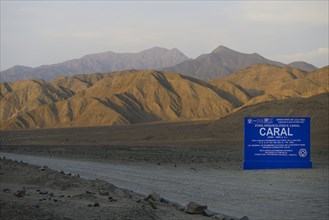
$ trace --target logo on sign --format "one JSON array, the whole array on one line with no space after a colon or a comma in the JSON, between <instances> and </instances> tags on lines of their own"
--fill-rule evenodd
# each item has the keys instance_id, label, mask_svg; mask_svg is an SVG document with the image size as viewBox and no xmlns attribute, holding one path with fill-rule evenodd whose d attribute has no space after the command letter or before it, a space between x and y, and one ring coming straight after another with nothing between
<instances>
[{"instance_id":1,"label":"logo on sign","mask_svg":"<svg viewBox=\"0 0 329 220\"><path fill-rule=\"evenodd\" d=\"M303 148L301 148L298 153L300 157L306 157L307 155L307 150Z\"/></svg>"}]
</instances>

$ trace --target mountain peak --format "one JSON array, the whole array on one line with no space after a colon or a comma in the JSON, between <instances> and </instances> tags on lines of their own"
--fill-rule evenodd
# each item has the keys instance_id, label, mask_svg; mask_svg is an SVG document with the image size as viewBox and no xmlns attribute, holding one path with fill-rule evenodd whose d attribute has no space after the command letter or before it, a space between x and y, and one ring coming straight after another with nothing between
<instances>
[{"instance_id":1,"label":"mountain peak","mask_svg":"<svg viewBox=\"0 0 329 220\"><path fill-rule=\"evenodd\" d=\"M153 47L142 51L141 52L141 53L149 51L162 51L160 52L166 51L170 51L166 48L160 47L158 46Z\"/></svg>"},{"instance_id":2,"label":"mountain peak","mask_svg":"<svg viewBox=\"0 0 329 220\"><path fill-rule=\"evenodd\" d=\"M267 59L256 53L250 54L238 52L231 49L227 47L221 45L211 52L212 53L202 55L193 60L188 60L173 67L165 68L166 71L178 72L179 73L190 76L200 79L207 80L212 79L231 74L243 68L256 64L268 64L280 66L285 66L285 64L277 62Z\"/></svg>"},{"instance_id":3,"label":"mountain peak","mask_svg":"<svg viewBox=\"0 0 329 220\"><path fill-rule=\"evenodd\" d=\"M313 65L303 61L297 61L287 64L288 66L300 69L308 72L310 71L314 71L318 69L317 67Z\"/></svg>"},{"instance_id":4,"label":"mountain peak","mask_svg":"<svg viewBox=\"0 0 329 220\"><path fill-rule=\"evenodd\" d=\"M228 52L233 53L231 52L237 53L238 53L238 52L231 49L222 45L218 46L214 51L213 49L212 53L223 53Z\"/></svg>"}]
</instances>

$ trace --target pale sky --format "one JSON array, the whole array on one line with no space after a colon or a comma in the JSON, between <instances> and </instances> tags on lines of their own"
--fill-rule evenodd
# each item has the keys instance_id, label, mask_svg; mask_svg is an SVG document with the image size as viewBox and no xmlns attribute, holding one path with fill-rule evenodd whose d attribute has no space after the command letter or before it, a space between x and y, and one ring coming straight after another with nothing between
<instances>
[{"instance_id":1,"label":"pale sky","mask_svg":"<svg viewBox=\"0 0 329 220\"><path fill-rule=\"evenodd\" d=\"M270 59L287 63L298 60L302 60L320 67L328 65L328 1L190 1L24 1L1 1L1 71L16 65L24 65L34 67L46 64L53 64L80 57L89 54L107 51L120 52L138 52L156 46L168 48L177 48L189 57L194 58L202 54L210 52L218 46L223 45L240 52L251 53L256 52L265 57Z\"/></svg>"}]
</instances>

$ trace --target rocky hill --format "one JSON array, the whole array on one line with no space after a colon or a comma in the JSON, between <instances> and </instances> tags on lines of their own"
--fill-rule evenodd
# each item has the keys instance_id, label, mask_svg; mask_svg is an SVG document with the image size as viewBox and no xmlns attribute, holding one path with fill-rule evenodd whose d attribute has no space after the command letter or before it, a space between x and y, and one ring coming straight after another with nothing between
<instances>
[{"instance_id":1,"label":"rocky hill","mask_svg":"<svg viewBox=\"0 0 329 220\"><path fill-rule=\"evenodd\" d=\"M216 120L245 108L256 104L293 98L305 98L328 92L328 67L312 72L305 72L295 68L266 65L255 65L239 71L231 75L207 82L175 73L147 70L134 70L102 74L98 73L92 74L82 74L69 77L59 77L48 83L42 80L26 80L0 84L1 129L8 129L58 127L73 127L129 124L168 121Z\"/></svg>"},{"instance_id":2,"label":"rocky hill","mask_svg":"<svg viewBox=\"0 0 329 220\"><path fill-rule=\"evenodd\" d=\"M224 91L217 89L209 84L174 73L165 73L149 70L151 71L128 71L117 73L103 74L100 78L95 75L88 75L89 79L82 80L83 76L79 76L63 79L58 79L48 84L43 81L42 86L38 91L45 91L45 94L34 93L34 87L28 86L35 81L23 81L2 85L1 89L3 96L0 102L3 114L1 123L4 128L27 128L56 127L110 125L175 120L189 120L218 118L228 113L238 106L234 99L224 96ZM59 93L49 89L56 86L65 91L71 91L58 97ZM12 97L16 97L15 103L21 103L20 107L9 109ZM39 97L35 102L34 94ZM20 83L21 87L15 85ZM51 99L47 96L56 98Z\"/></svg>"},{"instance_id":3,"label":"rocky hill","mask_svg":"<svg viewBox=\"0 0 329 220\"><path fill-rule=\"evenodd\" d=\"M302 97L304 98L327 92L329 91L328 84L328 66L312 72L306 72L296 68L275 66L271 65L254 65L239 71L231 75L214 80L208 81L213 85L218 87L225 83L229 83L244 90L248 94L250 98L246 100L243 95L244 106L275 100L280 100L292 97Z\"/></svg>"}]
</instances>

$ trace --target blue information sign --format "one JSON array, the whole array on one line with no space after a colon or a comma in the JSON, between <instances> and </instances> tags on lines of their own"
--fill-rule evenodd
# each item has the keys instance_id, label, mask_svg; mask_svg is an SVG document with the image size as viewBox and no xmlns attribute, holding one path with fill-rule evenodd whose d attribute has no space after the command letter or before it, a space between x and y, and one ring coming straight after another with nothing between
<instances>
[{"instance_id":1,"label":"blue information sign","mask_svg":"<svg viewBox=\"0 0 329 220\"><path fill-rule=\"evenodd\" d=\"M312 168L312 163L310 159L310 118L301 117L246 117L244 123L244 161L243 165L244 169L262 169L285 168Z\"/></svg>"}]
</instances>

